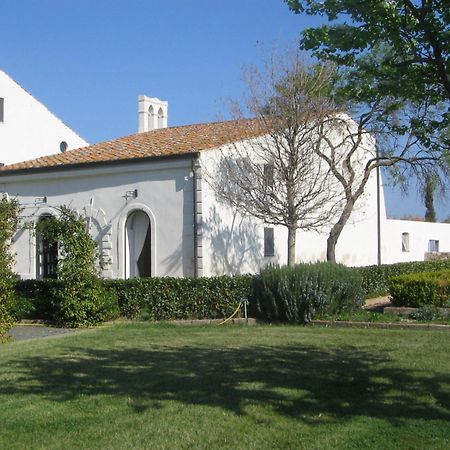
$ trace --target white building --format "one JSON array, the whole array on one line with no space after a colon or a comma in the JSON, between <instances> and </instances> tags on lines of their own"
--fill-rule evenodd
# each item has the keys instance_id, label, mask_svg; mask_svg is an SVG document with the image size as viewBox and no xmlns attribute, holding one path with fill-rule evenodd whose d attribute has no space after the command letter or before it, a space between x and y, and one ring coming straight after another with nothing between
<instances>
[{"instance_id":1,"label":"white building","mask_svg":"<svg viewBox=\"0 0 450 450\"><path fill-rule=\"evenodd\" d=\"M52 113L42 104L4 72L0 69L0 163L9 164L88 145L88 143L72 130Z\"/></svg>"},{"instance_id":2,"label":"white building","mask_svg":"<svg viewBox=\"0 0 450 450\"><path fill-rule=\"evenodd\" d=\"M4 167L0 171L0 190L18 198L24 209L24 221L35 222L48 215L57 214L59 205L68 205L85 215L92 234L99 242L104 264L103 276L122 278L140 276L204 276L256 272L267 263L287 263L287 231L282 227L274 227L249 218L242 218L217 200L215 194L202 175L206 170L211 173L214 156L234 142L254 138L254 128L246 121L232 121L167 128L167 104L158 99L141 96L139 100L139 120L141 133ZM450 252L450 225L386 220L383 193L381 188L381 225L382 263L415 260L423 260L428 249ZM348 265L377 264L377 227L376 178L374 173L368 182L367 191L352 215L339 240L336 253L338 261ZM23 227L13 239L17 255L16 271L23 278L43 277L50 274L55 250L45 246L29 227ZM321 233L299 231L297 241L297 262L325 260L327 229Z\"/></svg>"}]
</instances>

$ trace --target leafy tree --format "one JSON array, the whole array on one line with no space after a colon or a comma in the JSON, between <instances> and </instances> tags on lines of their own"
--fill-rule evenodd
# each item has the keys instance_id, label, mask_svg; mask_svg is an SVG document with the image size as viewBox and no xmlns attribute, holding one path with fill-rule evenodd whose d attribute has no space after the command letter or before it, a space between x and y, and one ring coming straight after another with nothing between
<instances>
[{"instance_id":1,"label":"leafy tree","mask_svg":"<svg viewBox=\"0 0 450 450\"><path fill-rule=\"evenodd\" d=\"M425 207L426 207L425 217L425 221L430 222L436 222L436 214L434 206L434 195L436 188L437 180L431 176L427 176L425 184L423 191Z\"/></svg>"},{"instance_id":2,"label":"leafy tree","mask_svg":"<svg viewBox=\"0 0 450 450\"><path fill-rule=\"evenodd\" d=\"M20 206L16 200L10 200L4 194L0 200L0 343L6 339L6 334L11 325L11 318L8 313L8 305L12 299L14 291L14 283L15 277L13 271L14 257L11 251L11 241L18 226L20 210Z\"/></svg>"},{"instance_id":3,"label":"leafy tree","mask_svg":"<svg viewBox=\"0 0 450 450\"><path fill-rule=\"evenodd\" d=\"M440 150L447 153L450 140L449 128L450 120L450 9L448 0L374 0L366 2L350 0L285 0L294 12L328 17L330 23L314 28L308 28L302 33L301 48L313 51L316 56L333 61L345 71L346 81L343 86L343 93L360 102L371 102L375 99L390 98L416 105L423 110L422 117L410 116L410 121L396 131L404 132L412 126L422 145L428 148L438 146Z\"/></svg>"}]
</instances>

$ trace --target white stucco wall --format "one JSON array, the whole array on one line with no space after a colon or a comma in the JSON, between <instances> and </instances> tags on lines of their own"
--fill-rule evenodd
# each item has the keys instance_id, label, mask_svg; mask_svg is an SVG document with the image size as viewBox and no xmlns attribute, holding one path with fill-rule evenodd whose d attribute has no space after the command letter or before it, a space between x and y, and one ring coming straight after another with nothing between
<instances>
[{"instance_id":1,"label":"white stucco wall","mask_svg":"<svg viewBox=\"0 0 450 450\"><path fill-rule=\"evenodd\" d=\"M262 221L249 217L244 218L223 203L219 201L213 189L208 182L208 176L214 175L214 168L222 153L227 155L230 149L218 149L201 153L201 162L205 176L202 183L202 209L203 237L202 242L204 275L250 273L258 272L260 268L269 263L287 264L287 229L282 226L265 225ZM367 184L365 193L358 201L350 218L339 239L336 249L337 262L352 266L377 264L377 223L376 172L373 171ZM296 262L326 261L326 242L330 226L325 226L319 232L298 230L296 246ZM275 257L264 257L264 227L274 227ZM386 217L383 190L381 186L381 216L383 222Z\"/></svg>"},{"instance_id":2,"label":"white stucco wall","mask_svg":"<svg viewBox=\"0 0 450 450\"><path fill-rule=\"evenodd\" d=\"M41 103L19 85L4 72L0 70L0 98L4 98L4 121L0 123L0 163L9 164L60 152L60 143L65 141L70 149L86 146L87 142L72 130L53 114Z\"/></svg>"},{"instance_id":3,"label":"white stucco wall","mask_svg":"<svg viewBox=\"0 0 450 450\"><path fill-rule=\"evenodd\" d=\"M260 268L269 263L278 263L282 265L287 263L287 228L280 226L274 227L275 257L264 257L264 243L263 239L264 227L273 227L251 217L243 218L229 207L219 201L213 189L207 181L209 176L205 176L202 185L202 206L203 236L202 243L203 275L251 273L258 272ZM416 222L387 219L383 186L381 179L380 193L381 263L388 263L424 260L430 239L439 240L439 251L450 252L450 224ZM376 171L372 171L364 195L358 200L353 212L338 241L336 252L337 262L350 266L376 265L378 261L377 190ZM321 228L320 232L297 230L296 262L326 261L326 242L330 226ZM228 153L230 149L218 149L200 154L204 173L213 174L215 165L222 155ZM403 232L410 232L410 252L403 252L401 243Z\"/></svg>"},{"instance_id":4,"label":"white stucco wall","mask_svg":"<svg viewBox=\"0 0 450 450\"><path fill-rule=\"evenodd\" d=\"M104 276L123 279L125 270L125 223L128 216L133 210L142 210L148 214L151 222L152 240L152 276L190 276L194 275L193 216L193 188L191 162L189 158L172 160L145 162L71 170L49 171L20 175L0 177L0 190L18 199L24 207L22 224L36 220L43 214L48 213L55 214L55 207L67 205L92 218L91 234L102 243L100 248L109 264L105 269ZM16 272L23 278L36 278L36 239L32 232L23 227L14 237L14 249L17 254ZM138 198L124 199L126 192L138 189ZM47 196L47 204L35 204L37 198Z\"/></svg>"},{"instance_id":5,"label":"white stucco wall","mask_svg":"<svg viewBox=\"0 0 450 450\"><path fill-rule=\"evenodd\" d=\"M428 252L428 245L430 240L435 240L439 241L439 252L450 252L450 224L444 223L430 223L426 222L388 219L383 224L382 259L382 263L390 263L410 261L424 261L425 252ZM402 233L409 233L409 251L402 251Z\"/></svg>"}]
</instances>

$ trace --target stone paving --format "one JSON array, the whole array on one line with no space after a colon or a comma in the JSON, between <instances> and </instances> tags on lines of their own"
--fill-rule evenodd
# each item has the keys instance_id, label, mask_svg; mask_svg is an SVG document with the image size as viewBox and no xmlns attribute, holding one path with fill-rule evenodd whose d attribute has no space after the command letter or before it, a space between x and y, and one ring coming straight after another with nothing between
<instances>
[{"instance_id":1,"label":"stone paving","mask_svg":"<svg viewBox=\"0 0 450 450\"><path fill-rule=\"evenodd\" d=\"M9 333L13 340L14 341L27 340L31 339L35 339L53 336L57 336L70 333L73 333L80 330L69 328L60 328L41 325L17 325L12 327Z\"/></svg>"}]
</instances>

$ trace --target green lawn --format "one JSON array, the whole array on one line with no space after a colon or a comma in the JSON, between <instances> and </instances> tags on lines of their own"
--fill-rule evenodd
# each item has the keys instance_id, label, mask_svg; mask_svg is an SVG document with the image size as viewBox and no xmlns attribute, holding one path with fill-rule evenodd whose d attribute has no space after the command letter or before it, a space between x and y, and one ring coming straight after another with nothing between
<instances>
[{"instance_id":1,"label":"green lawn","mask_svg":"<svg viewBox=\"0 0 450 450\"><path fill-rule=\"evenodd\" d=\"M331 448L358 449L381 448L450 448L450 334L445 332L421 332L406 330L325 329L291 326L228 326L180 327L167 325L131 324L81 332L70 336L12 343L0 347L0 449L29 448L99 448L118 449L135 448L198 449Z\"/></svg>"}]
</instances>

